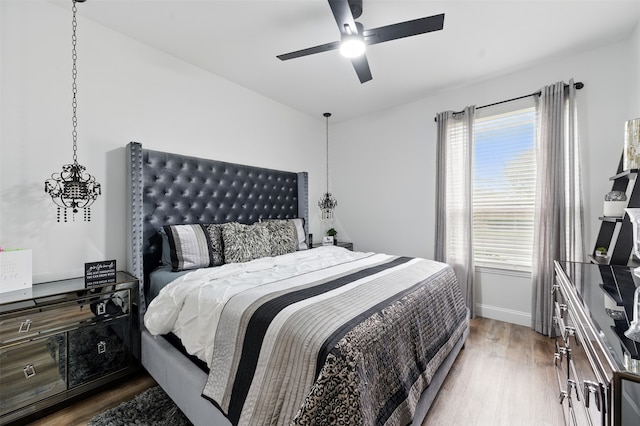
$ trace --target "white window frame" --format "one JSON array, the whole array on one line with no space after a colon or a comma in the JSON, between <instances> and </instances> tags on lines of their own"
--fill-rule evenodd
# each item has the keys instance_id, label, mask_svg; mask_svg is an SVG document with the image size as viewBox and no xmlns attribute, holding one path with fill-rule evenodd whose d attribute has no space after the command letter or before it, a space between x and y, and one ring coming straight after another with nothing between
<instances>
[{"instance_id":1,"label":"white window frame","mask_svg":"<svg viewBox=\"0 0 640 426\"><path fill-rule=\"evenodd\" d=\"M473 199L474 262L477 269L493 272L499 271L519 276L530 275L532 266L533 240L534 230L536 161L535 156L535 100L531 97L505 103L476 110L474 122ZM479 166L482 161L492 161L482 158L483 154L494 155L497 159L504 152L514 156L514 161L496 170L497 177L487 177L482 184L485 190L484 195L480 187L481 180L477 167L486 169L486 165ZM531 139L531 144L526 153L517 149L518 135L508 133L507 129L516 129L523 119L529 123ZM481 132L488 132L487 125L501 125L503 131L507 132L504 139L495 140L492 146L489 141L485 147L480 140ZM503 173L518 172L519 179L508 179ZM480 222L493 237L480 234ZM512 211L513 215L499 216L500 209ZM508 252L517 249L518 256L514 257ZM493 248L496 258L491 259L491 255L487 255ZM482 220L483 214L485 218L493 217L498 220ZM495 191L496 197L492 199L490 190ZM514 118L518 121L509 123L508 118ZM491 215L492 208L496 211L496 216ZM507 221L512 220L513 228Z\"/></svg>"}]
</instances>

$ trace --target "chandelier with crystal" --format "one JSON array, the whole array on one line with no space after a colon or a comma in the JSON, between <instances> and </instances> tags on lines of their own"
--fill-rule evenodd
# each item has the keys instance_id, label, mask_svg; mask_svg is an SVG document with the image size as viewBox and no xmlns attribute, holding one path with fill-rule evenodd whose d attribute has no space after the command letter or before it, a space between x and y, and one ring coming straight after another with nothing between
<instances>
[{"instance_id":1,"label":"chandelier with crystal","mask_svg":"<svg viewBox=\"0 0 640 426\"><path fill-rule=\"evenodd\" d=\"M90 221L90 207L101 193L101 186L92 175L86 172L86 168L78 163L77 158L77 119L76 115L77 107L77 86L76 82L77 76L76 59L77 61L76 42L77 14L76 2L82 2L86 0L72 0L73 4L72 9L72 116L73 164L63 164L61 173L53 173L50 179L45 180L45 192L50 195L57 207L57 221L68 221L67 209L72 209L73 219L80 208L84 210L84 221Z\"/></svg>"},{"instance_id":2,"label":"chandelier with crystal","mask_svg":"<svg viewBox=\"0 0 640 426\"><path fill-rule=\"evenodd\" d=\"M318 204L322 212L322 219L333 219L333 212L337 205L337 201L333 195L329 191L329 126L328 122L331 115L331 113L327 112L323 114L326 121L326 191L321 199Z\"/></svg>"}]
</instances>

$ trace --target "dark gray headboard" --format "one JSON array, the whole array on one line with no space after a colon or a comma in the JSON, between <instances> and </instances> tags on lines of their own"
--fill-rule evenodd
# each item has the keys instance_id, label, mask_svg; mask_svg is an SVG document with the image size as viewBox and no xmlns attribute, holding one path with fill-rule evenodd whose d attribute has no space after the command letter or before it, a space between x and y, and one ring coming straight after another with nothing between
<instances>
[{"instance_id":1,"label":"dark gray headboard","mask_svg":"<svg viewBox=\"0 0 640 426\"><path fill-rule=\"evenodd\" d=\"M128 200L129 204L128 224L129 250L127 257L127 270L141 280L141 312L145 312L144 297L149 273L161 263L161 239L157 231L164 225L200 223L222 223L235 221L249 225L261 219L277 219L304 218L305 231L308 235L308 172L287 172L143 149L140 143L132 142L127 145Z\"/></svg>"}]
</instances>

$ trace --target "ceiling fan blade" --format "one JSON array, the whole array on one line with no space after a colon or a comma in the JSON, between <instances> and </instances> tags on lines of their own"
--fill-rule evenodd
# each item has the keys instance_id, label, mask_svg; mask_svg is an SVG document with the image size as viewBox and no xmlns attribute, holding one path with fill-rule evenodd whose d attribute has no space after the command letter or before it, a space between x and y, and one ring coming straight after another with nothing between
<instances>
[{"instance_id":1,"label":"ceiling fan blade","mask_svg":"<svg viewBox=\"0 0 640 426\"><path fill-rule=\"evenodd\" d=\"M431 16L390 25L367 30L363 32L366 45L371 45L384 42L402 38L421 34L434 31L442 30L444 23L444 14Z\"/></svg>"},{"instance_id":2,"label":"ceiling fan blade","mask_svg":"<svg viewBox=\"0 0 640 426\"><path fill-rule=\"evenodd\" d=\"M351 57L351 61L361 83L364 83L370 80L372 80L372 76L366 56L367 55L362 55L358 57L352 58Z\"/></svg>"},{"instance_id":3,"label":"ceiling fan blade","mask_svg":"<svg viewBox=\"0 0 640 426\"><path fill-rule=\"evenodd\" d=\"M284 54L278 55L277 58L283 61L296 58L318 53L339 49L340 45L339 40L334 42L328 43L296 51Z\"/></svg>"},{"instance_id":4,"label":"ceiling fan blade","mask_svg":"<svg viewBox=\"0 0 640 426\"><path fill-rule=\"evenodd\" d=\"M347 0L328 0L330 6L335 19L341 33L342 34L350 34L347 30L347 25L352 33L356 33L357 31L354 19L349 5Z\"/></svg>"}]
</instances>

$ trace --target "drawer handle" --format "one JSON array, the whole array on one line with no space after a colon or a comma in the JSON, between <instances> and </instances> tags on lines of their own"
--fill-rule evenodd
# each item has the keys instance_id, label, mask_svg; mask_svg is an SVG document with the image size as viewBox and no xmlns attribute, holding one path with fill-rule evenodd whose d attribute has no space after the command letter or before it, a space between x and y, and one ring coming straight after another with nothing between
<instances>
[{"instance_id":1,"label":"drawer handle","mask_svg":"<svg viewBox=\"0 0 640 426\"><path fill-rule=\"evenodd\" d=\"M18 333L25 333L29 332L32 321L29 319L22 321L19 328Z\"/></svg>"},{"instance_id":2,"label":"drawer handle","mask_svg":"<svg viewBox=\"0 0 640 426\"><path fill-rule=\"evenodd\" d=\"M567 350L566 347L557 347L557 352L554 353L554 360L556 367L557 365L562 363L563 357L567 354Z\"/></svg>"},{"instance_id":3,"label":"drawer handle","mask_svg":"<svg viewBox=\"0 0 640 426\"><path fill-rule=\"evenodd\" d=\"M567 379L567 386L569 396L571 393L571 389L575 389L576 400L579 401L580 401L580 399L577 384L575 380L571 379Z\"/></svg>"},{"instance_id":4,"label":"drawer handle","mask_svg":"<svg viewBox=\"0 0 640 426\"><path fill-rule=\"evenodd\" d=\"M594 394L596 407L600 412L601 410L600 391L599 393L600 388L599 384L589 380L585 380L583 383L584 389L585 401L585 405L588 409L590 405L590 394Z\"/></svg>"},{"instance_id":5,"label":"drawer handle","mask_svg":"<svg viewBox=\"0 0 640 426\"><path fill-rule=\"evenodd\" d=\"M106 342L104 341L100 341L97 345L97 350L98 354L102 354L106 352Z\"/></svg>"},{"instance_id":6,"label":"drawer handle","mask_svg":"<svg viewBox=\"0 0 640 426\"><path fill-rule=\"evenodd\" d=\"M29 364L24 367L23 368L23 372L26 379L28 379L35 376L36 374L35 368L33 364Z\"/></svg>"},{"instance_id":7,"label":"drawer handle","mask_svg":"<svg viewBox=\"0 0 640 426\"><path fill-rule=\"evenodd\" d=\"M562 402L566 399L567 395L567 392L565 391L561 391L559 397L559 403L562 404L564 403Z\"/></svg>"},{"instance_id":8,"label":"drawer handle","mask_svg":"<svg viewBox=\"0 0 640 426\"><path fill-rule=\"evenodd\" d=\"M565 326L563 334L563 337L565 341L568 340L569 337L571 337L575 336L575 328L571 326Z\"/></svg>"},{"instance_id":9,"label":"drawer handle","mask_svg":"<svg viewBox=\"0 0 640 426\"><path fill-rule=\"evenodd\" d=\"M97 314L100 315L104 315L106 312L106 304L103 302L102 302L97 305Z\"/></svg>"}]
</instances>

